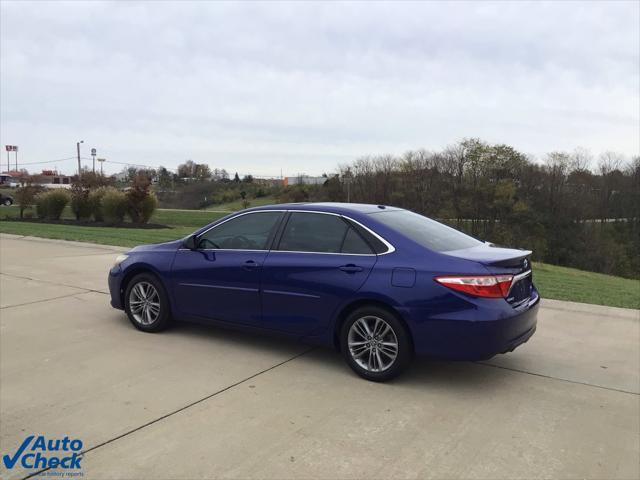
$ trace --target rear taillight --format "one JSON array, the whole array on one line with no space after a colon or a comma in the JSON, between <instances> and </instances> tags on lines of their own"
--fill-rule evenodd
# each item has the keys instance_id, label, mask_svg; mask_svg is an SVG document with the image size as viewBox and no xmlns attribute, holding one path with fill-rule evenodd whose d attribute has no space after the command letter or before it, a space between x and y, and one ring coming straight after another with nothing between
<instances>
[{"instance_id":1,"label":"rear taillight","mask_svg":"<svg viewBox=\"0 0 640 480\"><path fill-rule=\"evenodd\" d=\"M512 275L488 275L484 276L441 276L433 278L435 281L445 286L454 290L478 297L493 298L506 298L509 292L513 278Z\"/></svg>"}]
</instances>

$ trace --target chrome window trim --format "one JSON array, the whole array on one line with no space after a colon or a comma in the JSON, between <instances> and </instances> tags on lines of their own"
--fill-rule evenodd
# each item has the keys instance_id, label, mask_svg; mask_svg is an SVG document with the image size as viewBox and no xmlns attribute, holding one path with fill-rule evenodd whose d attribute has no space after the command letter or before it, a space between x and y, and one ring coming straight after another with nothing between
<instances>
[{"instance_id":1,"label":"chrome window trim","mask_svg":"<svg viewBox=\"0 0 640 480\"><path fill-rule=\"evenodd\" d=\"M297 253L310 254L340 255L351 256L374 256L385 255L395 251L395 247L378 234L366 226L346 215L332 212L327 212L311 210L288 210L289 213L309 213L331 215L347 219L355 223L366 230L373 235L387 246L388 250L380 254L375 253L367 254L359 254L336 252L324 252L302 251L276 250L270 250L270 252Z\"/></svg>"},{"instance_id":2,"label":"chrome window trim","mask_svg":"<svg viewBox=\"0 0 640 480\"><path fill-rule=\"evenodd\" d=\"M361 256L365 257L370 256L378 256L375 253L369 254L341 253L343 252L324 252L302 251L278 250L270 250L269 253L292 253L301 254L324 255L331 255L354 256ZM379 254L382 255L384 254Z\"/></svg>"},{"instance_id":3,"label":"chrome window trim","mask_svg":"<svg viewBox=\"0 0 640 480\"><path fill-rule=\"evenodd\" d=\"M270 209L268 210L259 210L240 213L210 227L198 235L198 237L205 234L211 230L229 221L245 215L260 213L277 212L294 213L298 212L303 213L310 213L330 215L341 217L353 222L361 227L377 238L386 246L388 250L379 254L376 253L364 254L342 253L302 251L295 251L268 249L201 249L197 251L234 251L257 252L273 252L292 253L315 254L333 255L356 256L380 256L389 254L396 251L395 247L383 237L368 227L354 219L346 215L332 212L327 212L311 210L300 210ZM179 248L179 250L191 250L184 248Z\"/></svg>"}]
</instances>

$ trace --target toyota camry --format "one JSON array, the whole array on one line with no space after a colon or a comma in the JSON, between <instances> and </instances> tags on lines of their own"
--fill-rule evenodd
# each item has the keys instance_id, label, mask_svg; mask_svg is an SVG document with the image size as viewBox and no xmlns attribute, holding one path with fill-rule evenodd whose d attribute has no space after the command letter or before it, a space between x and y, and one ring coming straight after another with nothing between
<instances>
[{"instance_id":1,"label":"toyota camry","mask_svg":"<svg viewBox=\"0 0 640 480\"><path fill-rule=\"evenodd\" d=\"M414 355L457 360L479 360L512 351L535 333L539 296L532 279L531 251L492 246L433 220L403 209L381 205L326 203L306 203L259 207L233 213L204 227L184 239L160 244L138 246L118 257L108 276L112 307L124 310L134 327L146 332L159 332L175 321L194 321L282 334L307 342L337 348L355 372L368 380L383 381L395 377L407 367Z\"/></svg>"}]
</instances>

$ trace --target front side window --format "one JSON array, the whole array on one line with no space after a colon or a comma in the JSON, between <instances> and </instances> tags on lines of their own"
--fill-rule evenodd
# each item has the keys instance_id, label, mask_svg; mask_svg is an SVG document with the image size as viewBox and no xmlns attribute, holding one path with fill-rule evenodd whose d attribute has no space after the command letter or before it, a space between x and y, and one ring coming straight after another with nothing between
<instances>
[{"instance_id":1,"label":"front side window","mask_svg":"<svg viewBox=\"0 0 640 480\"><path fill-rule=\"evenodd\" d=\"M268 249L268 243L279 221L282 216L282 212L266 212L258 212L242 215L234 218L214 227L200 236L197 243L198 249L221 249L244 250L264 250Z\"/></svg>"},{"instance_id":2,"label":"front side window","mask_svg":"<svg viewBox=\"0 0 640 480\"><path fill-rule=\"evenodd\" d=\"M283 251L329 253L371 254L371 249L358 233L352 228L339 216L317 213L292 212L283 233L278 249Z\"/></svg>"}]
</instances>

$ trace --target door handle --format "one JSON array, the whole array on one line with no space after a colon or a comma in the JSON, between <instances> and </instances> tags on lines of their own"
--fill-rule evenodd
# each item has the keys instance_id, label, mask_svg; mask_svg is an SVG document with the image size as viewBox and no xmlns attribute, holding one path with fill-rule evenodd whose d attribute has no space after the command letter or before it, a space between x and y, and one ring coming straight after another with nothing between
<instances>
[{"instance_id":1,"label":"door handle","mask_svg":"<svg viewBox=\"0 0 640 480\"><path fill-rule=\"evenodd\" d=\"M363 268L353 264L348 264L339 267L340 270L347 273L354 273L363 271Z\"/></svg>"},{"instance_id":2,"label":"door handle","mask_svg":"<svg viewBox=\"0 0 640 480\"><path fill-rule=\"evenodd\" d=\"M260 266L260 264L252 260L249 260L245 262L243 266L244 269L250 271Z\"/></svg>"}]
</instances>

